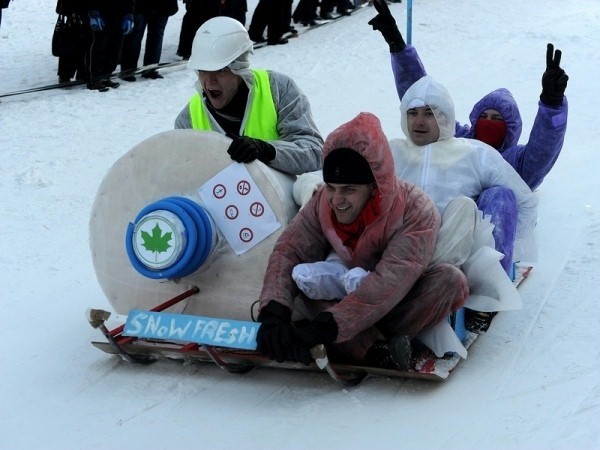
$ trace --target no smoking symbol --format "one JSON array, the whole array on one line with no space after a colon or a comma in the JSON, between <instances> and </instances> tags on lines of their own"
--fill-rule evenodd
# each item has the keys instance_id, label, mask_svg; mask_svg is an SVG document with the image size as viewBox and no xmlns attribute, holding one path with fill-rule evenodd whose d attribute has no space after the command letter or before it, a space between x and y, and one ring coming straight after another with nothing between
<instances>
[{"instance_id":1,"label":"no smoking symbol","mask_svg":"<svg viewBox=\"0 0 600 450\"><path fill-rule=\"evenodd\" d=\"M264 211L264 206L259 202L255 202L250 205L250 214L255 217L259 217L263 215Z\"/></svg>"},{"instance_id":2,"label":"no smoking symbol","mask_svg":"<svg viewBox=\"0 0 600 450\"><path fill-rule=\"evenodd\" d=\"M247 181L243 180L237 183L237 190L240 195L246 195L250 192L251 188L250 183Z\"/></svg>"}]
</instances>

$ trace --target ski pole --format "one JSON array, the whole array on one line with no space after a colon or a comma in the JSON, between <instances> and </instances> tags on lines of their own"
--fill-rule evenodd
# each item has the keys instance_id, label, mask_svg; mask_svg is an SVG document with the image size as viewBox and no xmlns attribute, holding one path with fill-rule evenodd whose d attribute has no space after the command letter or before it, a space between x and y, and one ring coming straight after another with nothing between
<instances>
[{"instance_id":1,"label":"ski pole","mask_svg":"<svg viewBox=\"0 0 600 450\"><path fill-rule=\"evenodd\" d=\"M407 3L407 44L411 44L412 42L412 0L408 0Z\"/></svg>"}]
</instances>

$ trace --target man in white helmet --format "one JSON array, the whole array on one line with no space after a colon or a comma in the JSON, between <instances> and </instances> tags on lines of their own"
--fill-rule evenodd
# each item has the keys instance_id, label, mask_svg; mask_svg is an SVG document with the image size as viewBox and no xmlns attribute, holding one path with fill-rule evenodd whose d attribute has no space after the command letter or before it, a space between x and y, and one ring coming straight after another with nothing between
<instances>
[{"instance_id":1,"label":"man in white helmet","mask_svg":"<svg viewBox=\"0 0 600 450\"><path fill-rule=\"evenodd\" d=\"M244 26L240 22L228 17L220 16L208 20L198 29L193 43L191 56L187 67L198 72L197 91L175 120L175 129L211 130L225 134L233 139L228 151L232 159L241 163L247 163L257 159L277 170L291 174L299 174L320 169L322 165L322 152L323 140L314 122L308 100L291 78L276 71L249 69L249 56L253 51L253 45Z\"/></svg>"}]
</instances>

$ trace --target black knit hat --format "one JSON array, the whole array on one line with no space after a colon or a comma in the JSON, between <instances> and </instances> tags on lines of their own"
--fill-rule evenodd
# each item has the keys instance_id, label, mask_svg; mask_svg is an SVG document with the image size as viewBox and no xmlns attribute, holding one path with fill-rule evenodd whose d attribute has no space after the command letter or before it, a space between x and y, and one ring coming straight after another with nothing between
<instances>
[{"instance_id":1,"label":"black knit hat","mask_svg":"<svg viewBox=\"0 0 600 450\"><path fill-rule=\"evenodd\" d=\"M323 178L325 183L354 184L360 185L374 183L375 179L368 162L357 152L348 148L338 148L333 150L326 156L323 166Z\"/></svg>"}]
</instances>

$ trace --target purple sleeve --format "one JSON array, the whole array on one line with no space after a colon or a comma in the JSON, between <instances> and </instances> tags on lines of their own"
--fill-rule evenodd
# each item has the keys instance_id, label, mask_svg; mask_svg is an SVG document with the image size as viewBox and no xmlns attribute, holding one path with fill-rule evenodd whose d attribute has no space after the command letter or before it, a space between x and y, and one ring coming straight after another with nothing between
<instances>
[{"instance_id":1,"label":"purple sleeve","mask_svg":"<svg viewBox=\"0 0 600 450\"><path fill-rule=\"evenodd\" d=\"M468 124L461 124L457 121L456 120L455 127L455 137L462 138L474 138L471 134L471 126Z\"/></svg>"},{"instance_id":2,"label":"purple sleeve","mask_svg":"<svg viewBox=\"0 0 600 450\"><path fill-rule=\"evenodd\" d=\"M427 74L415 48L408 44L402 51L394 53L390 53L392 69L399 100L401 101L405 93L412 84Z\"/></svg>"},{"instance_id":3,"label":"purple sleeve","mask_svg":"<svg viewBox=\"0 0 600 450\"><path fill-rule=\"evenodd\" d=\"M501 153L504 158L519 174L532 190L536 189L542 182L545 176L550 172L560 153L563 145L567 125L568 103L565 96L562 106L554 107L539 102L539 108L527 144L512 147Z\"/></svg>"}]
</instances>

